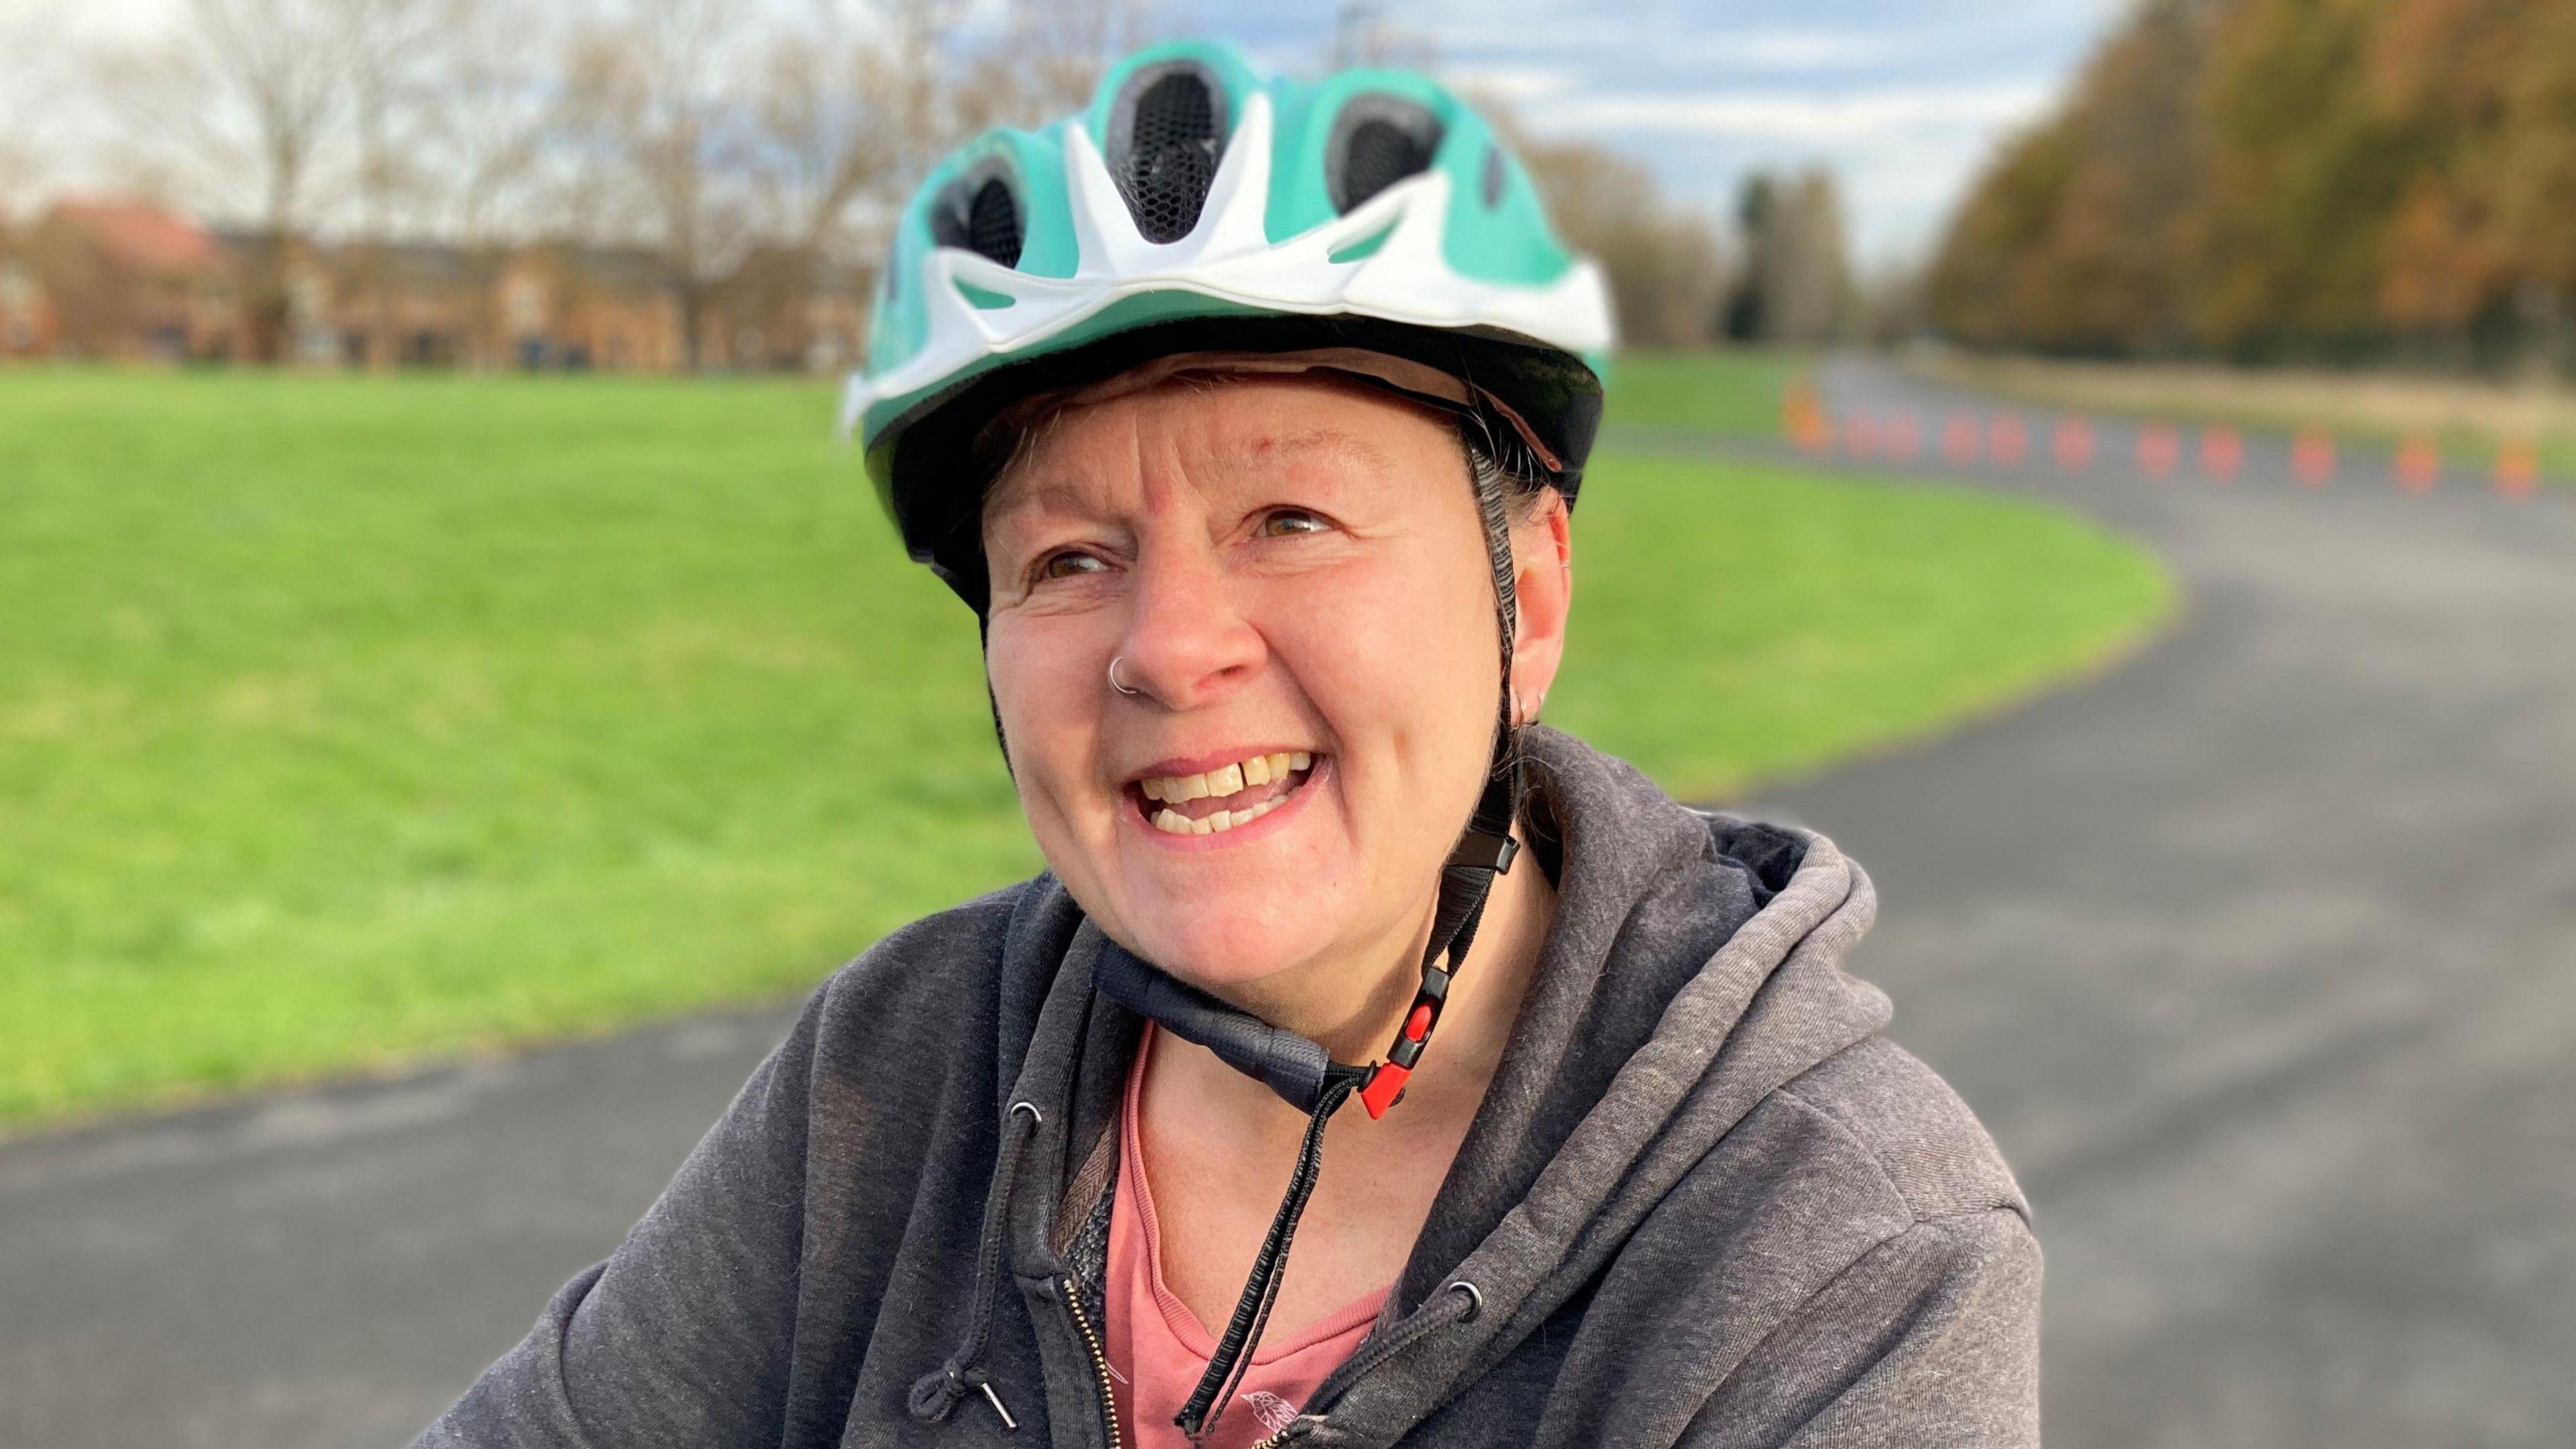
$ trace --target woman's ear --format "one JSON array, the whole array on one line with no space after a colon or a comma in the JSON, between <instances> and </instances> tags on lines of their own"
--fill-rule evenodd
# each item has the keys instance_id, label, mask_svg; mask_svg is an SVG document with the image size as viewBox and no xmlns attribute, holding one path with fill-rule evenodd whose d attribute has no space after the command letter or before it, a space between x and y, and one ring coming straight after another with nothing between
<instances>
[{"instance_id":1,"label":"woman's ear","mask_svg":"<svg viewBox=\"0 0 2576 1449\"><path fill-rule=\"evenodd\" d=\"M1562 494L1550 487L1542 492L1539 502L1512 527L1517 608L1512 681L1516 723L1534 721L1561 665L1572 592L1570 514Z\"/></svg>"}]
</instances>

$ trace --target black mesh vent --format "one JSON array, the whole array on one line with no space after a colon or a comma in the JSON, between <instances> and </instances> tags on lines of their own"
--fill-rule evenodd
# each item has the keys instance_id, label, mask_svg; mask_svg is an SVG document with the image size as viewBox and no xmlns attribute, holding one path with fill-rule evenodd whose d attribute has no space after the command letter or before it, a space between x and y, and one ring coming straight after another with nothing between
<instances>
[{"instance_id":1,"label":"black mesh vent","mask_svg":"<svg viewBox=\"0 0 2576 1449\"><path fill-rule=\"evenodd\" d=\"M1193 68L1171 70L1145 81L1122 118L1124 125L1113 136L1112 172L1145 239L1162 245L1188 236L1201 216L1217 165L1224 131L1221 99L1203 75Z\"/></svg>"},{"instance_id":2,"label":"black mesh vent","mask_svg":"<svg viewBox=\"0 0 2576 1449\"><path fill-rule=\"evenodd\" d=\"M1006 267L1016 267L1024 246L1024 230L1016 196L1003 176L989 173L964 177L944 190L931 216L934 239L941 245L969 250Z\"/></svg>"},{"instance_id":3,"label":"black mesh vent","mask_svg":"<svg viewBox=\"0 0 2576 1449\"><path fill-rule=\"evenodd\" d=\"M1328 152L1328 181L1337 210L1347 214L1395 183L1428 170L1443 134L1437 118L1425 107L1389 96L1367 95L1353 98L1337 119L1334 140Z\"/></svg>"},{"instance_id":4,"label":"black mesh vent","mask_svg":"<svg viewBox=\"0 0 2576 1449\"><path fill-rule=\"evenodd\" d=\"M1006 185L997 178L986 182L975 194L969 209L968 224L968 248L1005 266L1015 266L1023 248L1022 226L1016 201Z\"/></svg>"}]
</instances>

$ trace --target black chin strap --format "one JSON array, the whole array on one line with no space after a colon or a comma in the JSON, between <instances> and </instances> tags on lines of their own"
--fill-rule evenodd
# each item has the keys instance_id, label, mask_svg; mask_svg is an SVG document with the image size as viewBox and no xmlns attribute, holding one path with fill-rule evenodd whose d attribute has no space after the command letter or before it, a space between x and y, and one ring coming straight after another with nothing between
<instances>
[{"instance_id":1,"label":"black chin strap","mask_svg":"<svg viewBox=\"0 0 2576 1449\"><path fill-rule=\"evenodd\" d=\"M1497 749L1500 757L1468 826L1443 867L1430 936L1422 959L1420 986L1383 1061L1372 1065L1358 1095L1372 1119L1383 1117L1402 1097L1405 1086L1443 1010L1454 975L1471 951L1496 876L1507 872L1519 848L1510 833L1520 807L1521 781L1512 739L1506 734Z\"/></svg>"}]
</instances>

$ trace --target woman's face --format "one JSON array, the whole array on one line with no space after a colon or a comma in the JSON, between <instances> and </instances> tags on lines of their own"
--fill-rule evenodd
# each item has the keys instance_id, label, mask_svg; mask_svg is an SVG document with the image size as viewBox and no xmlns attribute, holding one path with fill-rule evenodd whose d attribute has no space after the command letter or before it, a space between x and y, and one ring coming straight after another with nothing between
<instances>
[{"instance_id":1,"label":"woman's face","mask_svg":"<svg viewBox=\"0 0 2576 1449\"><path fill-rule=\"evenodd\" d=\"M1171 383L1065 413L995 486L983 532L992 581L988 668L1022 805L1050 866L1100 928L1147 959L1212 991L1352 958L1397 963L1426 926L1438 872L1482 790L1501 691L1496 604L1482 531L1454 427L1438 416L1362 386L1296 375ZM1526 699L1548 688L1562 643L1565 517L1553 494L1538 516L1515 529L1525 594L1515 681Z\"/></svg>"}]
</instances>

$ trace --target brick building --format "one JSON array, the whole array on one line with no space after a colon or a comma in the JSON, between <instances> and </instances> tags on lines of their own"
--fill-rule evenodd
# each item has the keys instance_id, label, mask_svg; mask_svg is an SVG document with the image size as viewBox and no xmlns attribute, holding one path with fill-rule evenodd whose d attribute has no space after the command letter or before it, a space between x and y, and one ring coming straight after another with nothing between
<instances>
[{"instance_id":1,"label":"brick building","mask_svg":"<svg viewBox=\"0 0 2576 1449\"><path fill-rule=\"evenodd\" d=\"M167 209L131 201L64 201L29 226L12 228L0 217L0 358L54 356L138 362L244 361L261 354L309 366L406 366L675 372L688 360L681 294L658 255L647 249L546 243L482 252L436 243L324 246L292 238L279 256L255 233L210 231ZM867 319L865 279L857 270L781 249L755 249L730 276L707 290L698 321L701 365L736 370L837 370L859 355ZM269 292L265 312L253 293Z\"/></svg>"},{"instance_id":2,"label":"brick building","mask_svg":"<svg viewBox=\"0 0 2576 1449\"><path fill-rule=\"evenodd\" d=\"M6 307L27 352L130 361L175 361L231 355L239 340L237 264L221 240L172 213L141 202L69 201L56 205L19 235L8 265L13 299Z\"/></svg>"}]
</instances>

